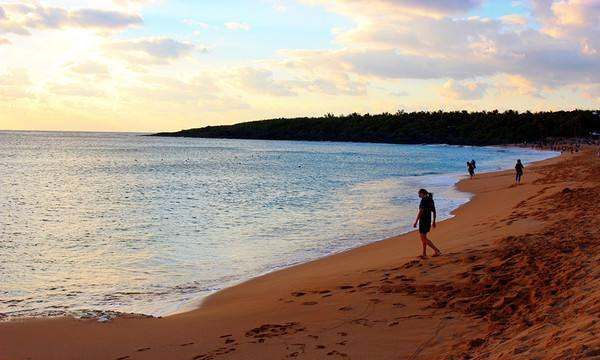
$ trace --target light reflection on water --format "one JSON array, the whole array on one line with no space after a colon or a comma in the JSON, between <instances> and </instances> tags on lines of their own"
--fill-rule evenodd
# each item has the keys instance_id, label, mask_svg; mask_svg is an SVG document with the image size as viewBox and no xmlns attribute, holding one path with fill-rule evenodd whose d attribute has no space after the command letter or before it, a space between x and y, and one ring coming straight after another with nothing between
<instances>
[{"instance_id":1,"label":"light reflection on water","mask_svg":"<svg viewBox=\"0 0 600 360\"><path fill-rule=\"evenodd\" d=\"M469 197L452 188L467 159L476 158L480 171L511 167L516 157L530 162L553 154L517 149L369 144L150 138L133 134L0 132L0 313L13 316L51 315L82 309L111 310L161 315L175 311L182 304L256 275L384 238L407 230L417 205L416 190L424 186L436 193L436 203L443 217Z\"/></svg>"}]
</instances>

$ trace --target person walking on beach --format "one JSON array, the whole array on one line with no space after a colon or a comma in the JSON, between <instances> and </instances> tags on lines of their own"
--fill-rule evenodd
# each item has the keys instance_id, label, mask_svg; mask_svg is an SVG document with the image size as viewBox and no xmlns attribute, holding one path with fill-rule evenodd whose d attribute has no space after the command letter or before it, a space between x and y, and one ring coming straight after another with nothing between
<instances>
[{"instance_id":1,"label":"person walking on beach","mask_svg":"<svg viewBox=\"0 0 600 360\"><path fill-rule=\"evenodd\" d=\"M516 164L515 167L516 173L516 177L515 179L517 184L519 184L521 183L521 179L523 175L524 171L524 167L520 159L518 159Z\"/></svg>"},{"instance_id":2,"label":"person walking on beach","mask_svg":"<svg viewBox=\"0 0 600 360\"><path fill-rule=\"evenodd\" d=\"M427 258L427 246L431 247L435 252L433 256L437 256L441 255L441 251L435 246L431 240L427 238L427 235L430 231L432 226L436 228L436 213L435 204L433 200L433 194L424 189L419 189L418 195L421 199L417 216L415 221L412 227L419 227L419 232L423 250L421 257L423 259Z\"/></svg>"},{"instance_id":3,"label":"person walking on beach","mask_svg":"<svg viewBox=\"0 0 600 360\"><path fill-rule=\"evenodd\" d=\"M467 162L467 166L468 172L471 178L473 178L475 174L475 166L473 161L469 162Z\"/></svg>"}]
</instances>

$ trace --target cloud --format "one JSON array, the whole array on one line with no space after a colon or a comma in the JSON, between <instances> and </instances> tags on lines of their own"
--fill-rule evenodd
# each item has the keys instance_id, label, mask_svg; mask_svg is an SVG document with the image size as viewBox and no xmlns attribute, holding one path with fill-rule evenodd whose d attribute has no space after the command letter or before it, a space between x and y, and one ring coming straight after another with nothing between
<instances>
[{"instance_id":1,"label":"cloud","mask_svg":"<svg viewBox=\"0 0 600 360\"><path fill-rule=\"evenodd\" d=\"M107 30L117 30L141 24L143 20L139 15L107 10L93 9L87 9L69 10L57 7L48 7L40 5L36 5L13 3L4 3L0 5L0 33L11 33L19 35L29 35L32 30L37 29L85 28Z\"/></svg>"},{"instance_id":2,"label":"cloud","mask_svg":"<svg viewBox=\"0 0 600 360\"><path fill-rule=\"evenodd\" d=\"M229 96L223 95L219 96L213 95L206 95L198 99L197 105L202 111L209 112L220 112L229 111L246 110L252 107L240 97L236 96Z\"/></svg>"},{"instance_id":3,"label":"cloud","mask_svg":"<svg viewBox=\"0 0 600 360\"><path fill-rule=\"evenodd\" d=\"M164 64L168 62L191 54L197 47L193 44L188 42L184 42L165 37L155 37L153 38L141 38L137 39L114 41L106 46L109 50L121 56L125 59L135 64ZM204 52L208 50L201 48L199 50Z\"/></svg>"},{"instance_id":4,"label":"cloud","mask_svg":"<svg viewBox=\"0 0 600 360\"><path fill-rule=\"evenodd\" d=\"M593 85L585 86L583 90L583 94L584 98L594 101L600 104L600 84L595 84Z\"/></svg>"},{"instance_id":5,"label":"cloud","mask_svg":"<svg viewBox=\"0 0 600 360\"><path fill-rule=\"evenodd\" d=\"M236 22L228 22L224 24L225 28L235 31L241 30L242 31L247 31L251 30L251 26L250 25L246 23Z\"/></svg>"},{"instance_id":6,"label":"cloud","mask_svg":"<svg viewBox=\"0 0 600 360\"><path fill-rule=\"evenodd\" d=\"M196 111L211 112L224 112L249 109L250 105L246 103L241 96L233 94L221 83L222 77L215 74L210 74L206 73L195 76L189 80L184 81L174 78L159 76L146 76L140 79L141 81L140 85L126 90L126 93L135 94L134 99L143 101L162 106L168 105L170 107L176 106L192 108Z\"/></svg>"},{"instance_id":7,"label":"cloud","mask_svg":"<svg viewBox=\"0 0 600 360\"><path fill-rule=\"evenodd\" d=\"M593 0L565 0L553 2L550 6L556 22L561 25L574 26L578 26L597 25L599 20L598 15L600 12L600 2Z\"/></svg>"},{"instance_id":8,"label":"cloud","mask_svg":"<svg viewBox=\"0 0 600 360\"><path fill-rule=\"evenodd\" d=\"M502 93L506 95L512 95L529 96L539 98L544 98L541 90L535 83L523 76L519 75L514 75L509 74L501 76L496 87Z\"/></svg>"},{"instance_id":9,"label":"cloud","mask_svg":"<svg viewBox=\"0 0 600 360\"><path fill-rule=\"evenodd\" d=\"M9 39L3 38L0 37L0 46L4 45L8 45L12 43L11 42Z\"/></svg>"},{"instance_id":10,"label":"cloud","mask_svg":"<svg viewBox=\"0 0 600 360\"><path fill-rule=\"evenodd\" d=\"M483 87L470 88L464 84L478 84L474 79L508 76L526 80L539 91L527 91L528 95L539 96L541 88L556 88L578 84L592 84L600 82L600 29L597 25L599 0L546 1L534 0L531 22L519 15L510 15L497 19L474 17L457 17L452 14L462 10L472 9L479 5L480 1L425 1L421 2L384 0L369 1L357 0L336 0L322 3L329 9L355 20L355 27L335 32L335 40L341 49L311 53L287 52L287 63L313 72L339 69L354 78L362 78L371 81L386 81L398 79L436 80L446 82L446 94L458 98L481 98L485 91ZM576 7L568 21L557 19L556 10ZM436 16L417 11L405 11L399 9L412 4L417 9L436 9ZM547 29L561 25L561 31L553 33ZM540 22L542 29L529 26ZM389 11L380 11L384 7Z\"/></svg>"},{"instance_id":11,"label":"cloud","mask_svg":"<svg viewBox=\"0 0 600 360\"><path fill-rule=\"evenodd\" d=\"M482 98L486 93L487 85L483 83L477 82L458 82L454 80L450 79L443 85L441 89L441 93L443 96L457 100L477 100Z\"/></svg>"},{"instance_id":12,"label":"cloud","mask_svg":"<svg viewBox=\"0 0 600 360\"><path fill-rule=\"evenodd\" d=\"M197 20L191 19L186 19L182 20L182 23L186 25L191 26L199 27L203 29L207 29L211 27L209 24Z\"/></svg>"},{"instance_id":13,"label":"cloud","mask_svg":"<svg viewBox=\"0 0 600 360\"><path fill-rule=\"evenodd\" d=\"M488 63L468 58L460 59L452 57L432 57L399 53L394 50L367 50L365 51L348 51L338 54L337 58L349 65L358 73L388 79L437 79L448 77L455 79L464 79L479 76L494 75L498 70L494 63Z\"/></svg>"},{"instance_id":14,"label":"cloud","mask_svg":"<svg viewBox=\"0 0 600 360\"><path fill-rule=\"evenodd\" d=\"M83 62L71 63L66 65L66 68L73 74L95 79L96 80L101 80L110 78L110 72L109 67L105 64L93 61L85 61Z\"/></svg>"},{"instance_id":15,"label":"cloud","mask_svg":"<svg viewBox=\"0 0 600 360\"><path fill-rule=\"evenodd\" d=\"M56 83L47 85L46 88L49 93L55 95L59 95L73 97L82 97L86 98L93 97L102 97L106 95L104 92L94 87L87 84L77 83L74 82L70 83L60 84Z\"/></svg>"},{"instance_id":16,"label":"cloud","mask_svg":"<svg viewBox=\"0 0 600 360\"><path fill-rule=\"evenodd\" d=\"M348 95L366 95L366 83L352 78L349 74L339 71L326 72L326 76L319 72L309 72L296 64L273 62L262 65L270 67L243 67L229 74L224 74L223 78L229 80L235 87L246 90L251 94L257 94L281 97L297 96L305 94ZM277 75L272 69L277 70Z\"/></svg>"},{"instance_id":17,"label":"cloud","mask_svg":"<svg viewBox=\"0 0 600 360\"><path fill-rule=\"evenodd\" d=\"M429 17L440 17L449 14L465 13L478 7L483 3L483 0L332 0L304 0L305 2L322 4L333 11L363 19L369 17L373 18L391 16L403 17L416 14Z\"/></svg>"},{"instance_id":18,"label":"cloud","mask_svg":"<svg viewBox=\"0 0 600 360\"><path fill-rule=\"evenodd\" d=\"M237 70L234 76L240 86L253 92L276 96L291 96L297 94L292 89L292 85L290 82L282 81L276 81L272 71L265 69L246 67Z\"/></svg>"},{"instance_id":19,"label":"cloud","mask_svg":"<svg viewBox=\"0 0 600 360\"><path fill-rule=\"evenodd\" d=\"M115 4L122 5L122 6L137 5L141 5L153 2L153 0L112 0Z\"/></svg>"},{"instance_id":20,"label":"cloud","mask_svg":"<svg viewBox=\"0 0 600 360\"><path fill-rule=\"evenodd\" d=\"M567 39L582 44L582 48L585 47L588 54L597 52L600 48L600 26L598 26L600 15L600 1L596 0L563 0L559 1L547 0L532 0L533 8L533 13L538 19L541 25L541 31L557 38Z\"/></svg>"},{"instance_id":21,"label":"cloud","mask_svg":"<svg viewBox=\"0 0 600 360\"><path fill-rule=\"evenodd\" d=\"M29 76L25 69L12 69L3 74L0 74L0 99L11 100L29 97L32 95L28 89L31 84Z\"/></svg>"},{"instance_id":22,"label":"cloud","mask_svg":"<svg viewBox=\"0 0 600 360\"><path fill-rule=\"evenodd\" d=\"M114 11L109 11L89 9L76 10L70 14L70 23L82 27L103 28L116 29L128 27L134 25L138 25L142 23L142 18L138 15L126 14Z\"/></svg>"},{"instance_id":23,"label":"cloud","mask_svg":"<svg viewBox=\"0 0 600 360\"><path fill-rule=\"evenodd\" d=\"M470 10L481 5L482 0L379 0L379 3L386 4L403 8L418 8L438 11L446 13L458 12L462 12ZM372 1L362 0L351 0L348 2L352 2L372 3Z\"/></svg>"},{"instance_id":24,"label":"cloud","mask_svg":"<svg viewBox=\"0 0 600 360\"><path fill-rule=\"evenodd\" d=\"M517 14L509 14L511 15L507 15L500 17L503 22L511 25L524 26L528 24L528 20L525 16Z\"/></svg>"}]
</instances>

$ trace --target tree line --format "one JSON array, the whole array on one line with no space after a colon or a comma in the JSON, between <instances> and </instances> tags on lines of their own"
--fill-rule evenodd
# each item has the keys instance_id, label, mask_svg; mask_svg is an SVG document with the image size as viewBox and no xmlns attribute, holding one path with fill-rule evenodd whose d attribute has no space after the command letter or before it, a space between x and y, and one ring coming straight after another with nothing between
<instances>
[{"instance_id":1,"label":"tree line","mask_svg":"<svg viewBox=\"0 0 600 360\"><path fill-rule=\"evenodd\" d=\"M588 137L590 133L600 131L600 112L589 110L559 111L551 112L519 112L511 110L502 112L496 110L479 112L457 111L448 112L438 111L404 112L373 114L326 115L321 117L283 118L239 123L234 125L210 126L168 133L159 133L155 136L244 139L329 141L364 142L407 144L423 144L486 145L528 143L544 141L549 138Z\"/></svg>"}]
</instances>

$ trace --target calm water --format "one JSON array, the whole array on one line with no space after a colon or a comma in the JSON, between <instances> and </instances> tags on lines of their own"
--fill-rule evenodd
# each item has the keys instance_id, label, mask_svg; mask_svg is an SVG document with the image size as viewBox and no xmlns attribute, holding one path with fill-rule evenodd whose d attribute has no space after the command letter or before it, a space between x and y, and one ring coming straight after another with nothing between
<instances>
[{"instance_id":1,"label":"calm water","mask_svg":"<svg viewBox=\"0 0 600 360\"><path fill-rule=\"evenodd\" d=\"M221 288L269 271L384 238L407 230L415 214L417 188L425 187L434 192L439 212L444 218L454 208L468 199L468 195L455 191L452 185L463 174L466 160L476 159L480 172L512 167L516 157L528 162L554 155L519 149L369 144L151 138L133 134L0 132L0 313L6 316L56 315L83 309L111 310L159 315L171 313Z\"/></svg>"}]
</instances>

